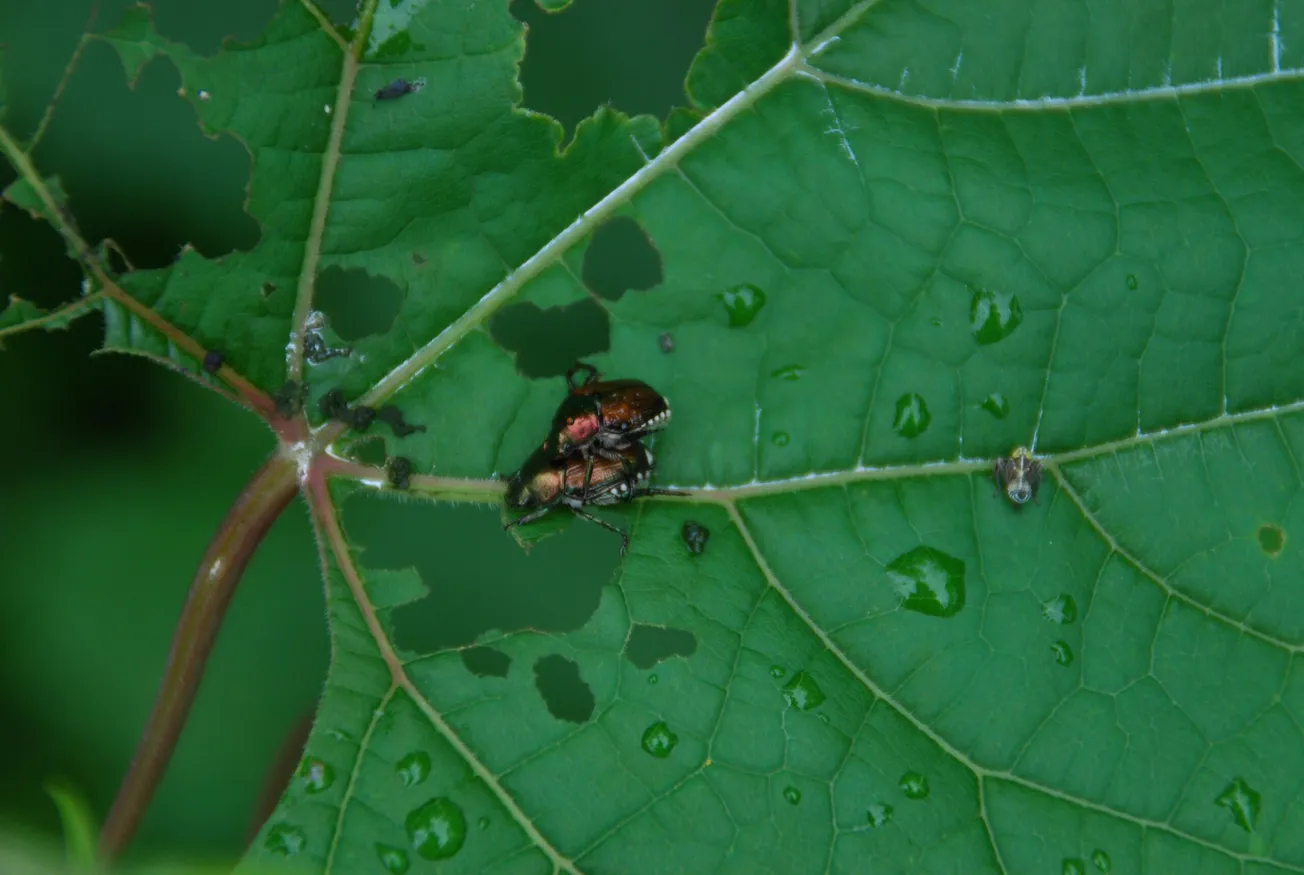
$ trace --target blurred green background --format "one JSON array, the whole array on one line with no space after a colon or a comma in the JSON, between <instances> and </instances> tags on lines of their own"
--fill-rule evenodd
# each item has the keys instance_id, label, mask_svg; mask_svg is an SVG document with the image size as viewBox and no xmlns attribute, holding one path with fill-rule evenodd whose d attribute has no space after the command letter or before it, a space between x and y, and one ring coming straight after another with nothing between
<instances>
[{"instance_id":1,"label":"blurred green background","mask_svg":"<svg viewBox=\"0 0 1304 875\"><path fill-rule=\"evenodd\" d=\"M0 826L57 836L57 815L41 784L56 776L82 787L100 818L106 812L151 706L179 610L208 539L249 476L273 449L272 434L244 411L147 361L119 355L92 355L101 338L98 316L60 333L19 335L0 354L0 713ZM281 517L253 561L221 632L192 719L130 855L231 859L241 854L277 753L311 713L325 677L329 653L315 547L304 506L295 504ZM168 61L151 62L133 91L110 47L92 42L68 82L35 160L40 171L60 175L85 236L115 239L139 268L165 265L187 241L209 257L256 244L259 226L242 208L250 158L235 140L204 138ZM590 526L572 526L526 556L501 534L494 509L419 507L369 499L346 505L345 522L366 547L368 564L402 566L407 539L436 537L448 544L448 564L419 571L440 587L441 598L415 604L397 617L401 645L425 648L465 643L487 628L574 628L587 617L617 561L615 538ZM685 101L682 80L703 39L713 0L579 0L559 15L516 0L510 10L530 26L522 75L526 107L554 115L568 131L599 104L664 116ZM92 11L88 0L0 4L5 127L22 139L33 134ZM0 211L0 297L13 293L47 306L76 297L80 276L53 232L11 207ZM224 38L251 40L274 14L276 0L237 0L219 4L161 0L153 5L159 31L206 54L218 51ZM588 314L562 325L567 347L599 349L606 331ZM548 337L511 327L511 345L544 360L558 326L547 324ZM93 27L102 30L117 23L126 0L104 0ZM630 272L618 247L606 247L597 274ZM352 2L324 3L338 22L352 18ZM629 286L641 288L647 278L630 275ZM0 186L14 177L0 166Z\"/></svg>"}]
</instances>

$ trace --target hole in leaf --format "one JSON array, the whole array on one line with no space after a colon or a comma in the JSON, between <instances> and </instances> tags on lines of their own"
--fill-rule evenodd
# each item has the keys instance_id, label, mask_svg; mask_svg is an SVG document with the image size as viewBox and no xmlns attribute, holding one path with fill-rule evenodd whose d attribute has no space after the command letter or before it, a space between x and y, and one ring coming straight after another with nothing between
<instances>
[{"instance_id":1,"label":"hole in leaf","mask_svg":"<svg viewBox=\"0 0 1304 875\"><path fill-rule=\"evenodd\" d=\"M230 136L205 137L196 121L195 110L176 94L182 83L173 64L158 58L145 66L134 90L127 87L123 68L111 49L90 47L65 91L37 155L44 173L60 175L78 224L87 240L114 239L137 267L160 267L170 264L186 242L209 259L255 246L260 234L257 222L244 209L252 162L246 149ZM94 161L86 160L89 143L94 143Z\"/></svg>"},{"instance_id":2,"label":"hole in leaf","mask_svg":"<svg viewBox=\"0 0 1304 875\"><path fill-rule=\"evenodd\" d=\"M525 376L532 378L564 375L576 361L606 350L609 345L609 321L607 313L595 300L584 300L562 307L543 309L532 303L526 302L507 307L490 321L490 333L495 342L516 356L516 369Z\"/></svg>"},{"instance_id":3,"label":"hole in leaf","mask_svg":"<svg viewBox=\"0 0 1304 875\"><path fill-rule=\"evenodd\" d=\"M368 568L402 569L411 567L431 586L430 596L395 608L391 615L398 647L419 652L470 646L489 629L506 634L524 629L556 634L577 629L585 623L597 607L601 592L620 560L610 532L579 520L562 535L541 540L526 555L503 530L499 508L392 500L359 491L346 500L342 508L345 528L351 542L362 548L361 561Z\"/></svg>"},{"instance_id":4,"label":"hole in leaf","mask_svg":"<svg viewBox=\"0 0 1304 875\"><path fill-rule=\"evenodd\" d=\"M644 231L635 221L625 217L617 217L597 229L584 256L582 278L585 285L598 295L609 300L618 300L627 290L642 291L658 286L664 280L661 256Z\"/></svg>"},{"instance_id":5,"label":"hole in leaf","mask_svg":"<svg viewBox=\"0 0 1304 875\"><path fill-rule=\"evenodd\" d=\"M651 668L658 663L675 656L689 657L695 652L697 644L695 636L686 630L648 625L638 624L634 626L625 649L625 655L637 668L645 670Z\"/></svg>"},{"instance_id":6,"label":"hole in leaf","mask_svg":"<svg viewBox=\"0 0 1304 875\"><path fill-rule=\"evenodd\" d=\"M505 678L508 674L511 660L507 654L493 648L481 646L477 646L462 651L462 660L468 671L480 677L494 677Z\"/></svg>"},{"instance_id":7,"label":"hole in leaf","mask_svg":"<svg viewBox=\"0 0 1304 875\"><path fill-rule=\"evenodd\" d=\"M318 275L313 299L315 307L325 314L331 327L342 340L351 342L373 334L382 334L389 330L398 314L405 294L390 278L373 275L359 268L343 269L331 266Z\"/></svg>"},{"instance_id":8,"label":"hole in leaf","mask_svg":"<svg viewBox=\"0 0 1304 875\"><path fill-rule=\"evenodd\" d=\"M603 103L630 114L649 113L664 119L673 106L687 104L683 83L695 54L702 48L715 0L575 0L560 13L547 13L533 0L512 0L511 13L528 26L526 55L520 70L526 106L557 118L568 132ZM565 5L563 0L541 0L550 10Z\"/></svg>"},{"instance_id":9,"label":"hole in leaf","mask_svg":"<svg viewBox=\"0 0 1304 875\"><path fill-rule=\"evenodd\" d=\"M578 665L569 659L554 654L540 658L534 665L536 685L550 712L556 718L576 723L585 723L591 716L596 703L591 690L580 675Z\"/></svg>"},{"instance_id":10,"label":"hole in leaf","mask_svg":"<svg viewBox=\"0 0 1304 875\"><path fill-rule=\"evenodd\" d=\"M1257 534L1259 545L1264 552L1273 557L1279 555L1283 548L1286 540L1284 531L1280 527L1266 523L1259 529Z\"/></svg>"}]
</instances>

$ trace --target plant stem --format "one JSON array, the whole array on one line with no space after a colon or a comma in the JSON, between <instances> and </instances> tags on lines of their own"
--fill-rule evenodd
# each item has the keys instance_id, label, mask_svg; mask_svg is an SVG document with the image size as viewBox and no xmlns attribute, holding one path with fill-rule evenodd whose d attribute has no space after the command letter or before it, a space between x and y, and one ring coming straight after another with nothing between
<instances>
[{"instance_id":1,"label":"plant stem","mask_svg":"<svg viewBox=\"0 0 1304 875\"><path fill-rule=\"evenodd\" d=\"M252 555L282 511L290 504L298 489L296 460L279 454L267 461L250 480L218 528L198 569L176 629L160 689L130 765L100 833L100 853L105 861L114 859L131 840L164 773L196 695L209 655L233 594Z\"/></svg>"}]
</instances>

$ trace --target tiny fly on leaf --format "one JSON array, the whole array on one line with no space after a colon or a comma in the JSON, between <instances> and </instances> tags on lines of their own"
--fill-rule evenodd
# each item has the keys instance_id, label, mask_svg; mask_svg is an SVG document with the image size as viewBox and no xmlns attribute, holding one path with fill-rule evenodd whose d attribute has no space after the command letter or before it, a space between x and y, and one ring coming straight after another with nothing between
<instances>
[{"instance_id":1,"label":"tiny fly on leaf","mask_svg":"<svg viewBox=\"0 0 1304 875\"><path fill-rule=\"evenodd\" d=\"M393 81L375 92L375 101L392 100L419 91L426 86L426 78L420 78L413 80L408 80L400 78Z\"/></svg>"},{"instance_id":2,"label":"tiny fly on leaf","mask_svg":"<svg viewBox=\"0 0 1304 875\"><path fill-rule=\"evenodd\" d=\"M1025 505L1031 498L1034 502L1041 479L1041 465L1025 447L1016 447L1008 457L998 458L994 465L993 474L999 486L1003 488L1008 499L1017 506Z\"/></svg>"}]
</instances>

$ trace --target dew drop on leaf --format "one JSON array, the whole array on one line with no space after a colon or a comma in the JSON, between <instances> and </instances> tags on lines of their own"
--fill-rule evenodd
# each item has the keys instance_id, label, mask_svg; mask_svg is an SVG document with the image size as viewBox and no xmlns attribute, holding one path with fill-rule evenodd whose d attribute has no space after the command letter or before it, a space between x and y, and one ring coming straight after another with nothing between
<instances>
[{"instance_id":1,"label":"dew drop on leaf","mask_svg":"<svg viewBox=\"0 0 1304 875\"><path fill-rule=\"evenodd\" d=\"M405 850L383 844L377 843L375 847L379 860L384 869L393 875L404 875L409 869L409 857Z\"/></svg>"},{"instance_id":2,"label":"dew drop on leaf","mask_svg":"<svg viewBox=\"0 0 1304 875\"><path fill-rule=\"evenodd\" d=\"M1229 810L1238 826L1252 834L1256 828L1261 806L1261 796L1242 777L1236 777L1215 800L1217 804Z\"/></svg>"},{"instance_id":3,"label":"dew drop on leaf","mask_svg":"<svg viewBox=\"0 0 1304 875\"><path fill-rule=\"evenodd\" d=\"M870 805L867 810L867 821L871 827L877 828L884 825L892 818L893 812L892 806L886 804L876 803Z\"/></svg>"},{"instance_id":4,"label":"dew drop on leaf","mask_svg":"<svg viewBox=\"0 0 1304 875\"><path fill-rule=\"evenodd\" d=\"M901 436L907 438L913 438L924 432L931 422L931 414L923 397L915 393L907 393L897 398L893 429Z\"/></svg>"},{"instance_id":5,"label":"dew drop on leaf","mask_svg":"<svg viewBox=\"0 0 1304 875\"><path fill-rule=\"evenodd\" d=\"M785 801L792 805L796 805L801 801L802 795L799 789L794 786L788 785L783 791L783 797Z\"/></svg>"},{"instance_id":6,"label":"dew drop on leaf","mask_svg":"<svg viewBox=\"0 0 1304 875\"><path fill-rule=\"evenodd\" d=\"M1074 660L1074 654L1070 646L1067 642L1061 640L1055 642L1050 646L1055 660L1061 666L1070 666Z\"/></svg>"},{"instance_id":7,"label":"dew drop on leaf","mask_svg":"<svg viewBox=\"0 0 1304 875\"><path fill-rule=\"evenodd\" d=\"M730 327L735 328L745 327L751 324L765 304L766 298L765 294L759 287L749 284L741 284L719 295L728 315Z\"/></svg>"},{"instance_id":8,"label":"dew drop on leaf","mask_svg":"<svg viewBox=\"0 0 1304 875\"><path fill-rule=\"evenodd\" d=\"M790 436L787 432L779 431L773 434L771 439L773 444L780 447L787 446L790 441Z\"/></svg>"},{"instance_id":9,"label":"dew drop on leaf","mask_svg":"<svg viewBox=\"0 0 1304 875\"><path fill-rule=\"evenodd\" d=\"M971 304L971 330L979 345L993 344L1009 336L1020 324L1023 317L1018 298L1012 294L1003 294L985 289L974 289Z\"/></svg>"},{"instance_id":10,"label":"dew drop on leaf","mask_svg":"<svg viewBox=\"0 0 1304 875\"><path fill-rule=\"evenodd\" d=\"M965 600L964 562L932 547L920 546L894 559L886 568L888 577L903 600L903 608L934 616L947 617L955 615L963 608Z\"/></svg>"},{"instance_id":11,"label":"dew drop on leaf","mask_svg":"<svg viewBox=\"0 0 1304 875\"><path fill-rule=\"evenodd\" d=\"M642 747L646 752L655 757L664 759L670 755L678 741L678 737L672 732L663 720L653 724L646 729L642 738Z\"/></svg>"},{"instance_id":12,"label":"dew drop on leaf","mask_svg":"<svg viewBox=\"0 0 1304 875\"><path fill-rule=\"evenodd\" d=\"M910 771L904 774L899 781L900 788L908 798L916 800L926 798L929 794L929 786L925 777L919 772Z\"/></svg>"},{"instance_id":13,"label":"dew drop on leaf","mask_svg":"<svg viewBox=\"0 0 1304 875\"><path fill-rule=\"evenodd\" d=\"M1133 274L1128 274L1126 280L1127 286L1129 290L1136 290L1138 287L1138 282L1137 277Z\"/></svg>"},{"instance_id":14,"label":"dew drop on leaf","mask_svg":"<svg viewBox=\"0 0 1304 875\"><path fill-rule=\"evenodd\" d=\"M269 829L264 845L265 849L270 852L287 856L295 855L302 850L306 842L304 833L300 828L286 824L278 824Z\"/></svg>"},{"instance_id":15,"label":"dew drop on leaf","mask_svg":"<svg viewBox=\"0 0 1304 875\"><path fill-rule=\"evenodd\" d=\"M412 845L421 856L431 860L445 859L453 856L460 850L465 840L466 823L462 808L446 797L437 797L410 812L405 819L405 826Z\"/></svg>"},{"instance_id":16,"label":"dew drop on leaf","mask_svg":"<svg viewBox=\"0 0 1304 875\"><path fill-rule=\"evenodd\" d=\"M304 760L298 774L306 791L313 794L322 792L330 787L334 780L334 770L320 759L310 758Z\"/></svg>"},{"instance_id":17,"label":"dew drop on leaf","mask_svg":"<svg viewBox=\"0 0 1304 875\"><path fill-rule=\"evenodd\" d=\"M1062 865L1062 875L1085 875L1086 871L1084 862L1080 859L1076 858L1064 858Z\"/></svg>"},{"instance_id":18,"label":"dew drop on leaf","mask_svg":"<svg viewBox=\"0 0 1304 875\"><path fill-rule=\"evenodd\" d=\"M817 707L825 701L826 697L812 676L804 670L794 675L792 679L783 687L785 698L789 705L803 712L809 711Z\"/></svg>"},{"instance_id":19,"label":"dew drop on leaf","mask_svg":"<svg viewBox=\"0 0 1304 875\"><path fill-rule=\"evenodd\" d=\"M1008 401L1002 393L997 392L993 392L982 402L981 407L997 419L1003 419L1008 416L1010 409Z\"/></svg>"},{"instance_id":20,"label":"dew drop on leaf","mask_svg":"<svg viewBox=\"0 0 1304 875\"><path fill-rule=\"evenodd\" d=\"M1072 596L1067 594L1062 594L1043 605L1043 615L1047 620L1060 625L1072 624L1077 618L1077 608L1076 603Z\"/></svg>"},{"instance_id":21,"label":"dew drop on leaf","mask_svg":"<svg viewBox=\"0 0 1304 875\"><path fill-rule=\"evenodd\" d=\"M431 768L431 758L426 752L416 751L405 755L395 766L396 771L405 787L414 786L424 781L429 775Z\"/></svg>"},{"instance_id":22,"label":"dew drop on leaf","mask_svg":"<svg viewBox=\"0 0 1304 875\"><path fill-rule=\"evenodd\" d=\"M478 829L483 830L487 829L490 824L490 820L487 816L483 816L478 819Z\"/></svg>"},{"instance_id":23,"label":"dew drop on leaf","mask_svg":"<svg viewBox=\"0 0 1304 875\"><path fill-rule=\"evenodd\" d=\"M657 674L650 674L647 680L647 685L654 685L658 684L659 680Z\"/></svg>"},{"instance_id":24,"label":"dew drop on leaf","mask_svg":"<svg viewBox=\"0 0 1304 875\"><path fill-rule=\"evenodd\" d=\"M775 679L780 679L784 677L787 671L782 666L775 664L770 667L769 672L770 676Z\"/></svg>"},{"instance_id":25,"label":"dew drop on leaf","mask_svg":"<svg viewBox=\"0 0 1304 875\"><path fill-rule=\"evenodd\" d=\"M1095 849L1092 854L1092 862L1096 869L1102 873L1109 873L1112 868L1112 862L1108 854L1103 849Z\"/></svg>"},{"instance_id":26,"label":"dew drop on leaf","mask_svg":"<svg viewBox=\"0 0 1304 875\"><path fill-rule=\"evenodd\" d=\"M796 381L800 379L804 372L805 368L799 365L790 365L774 370L771 374L772 377L789 381Z\"/></svg>"}]
</instances>

